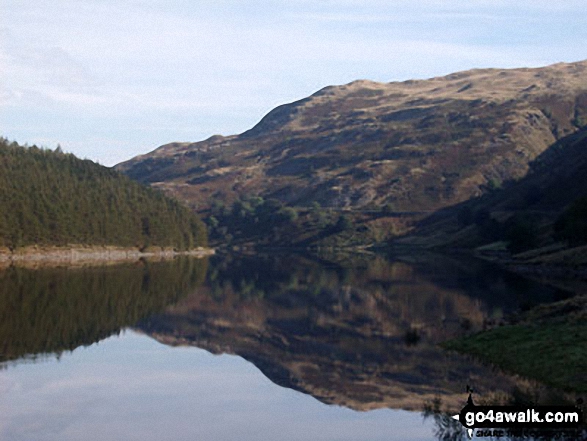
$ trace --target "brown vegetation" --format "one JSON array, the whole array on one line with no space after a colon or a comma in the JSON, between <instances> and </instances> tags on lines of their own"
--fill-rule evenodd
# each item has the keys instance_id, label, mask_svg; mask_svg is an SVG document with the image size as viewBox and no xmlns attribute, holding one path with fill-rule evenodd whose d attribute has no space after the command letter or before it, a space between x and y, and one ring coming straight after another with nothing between
<instances>
[{"instance_id":1,"label":"brown vegetation","mask_svg":"<svg viewBox=\"0 0 587 441\"><path fill-rule=\"evenodd\" d=\"M389 204L396 211L429 211L457 203L501 186L504 181L521 178L527 173L529 163L558 139L575 131L587 122L587 62L559 64L539 69L496 70L492 69L474 70L426 80L384 84L367 81L358 81L342 86L327 87L307 98L275 108L252 129L240 135L227 137L215 136L205 141L193 143L172 143L119 165L118 169L138 180L149 183L186 201L199 211L206 212L213 200L222 200L226 205L244 197L258 196L277 199L286 205L307 207L316 201L323 207L343 209L377 209Z\"/></svg>"}]
</instances>

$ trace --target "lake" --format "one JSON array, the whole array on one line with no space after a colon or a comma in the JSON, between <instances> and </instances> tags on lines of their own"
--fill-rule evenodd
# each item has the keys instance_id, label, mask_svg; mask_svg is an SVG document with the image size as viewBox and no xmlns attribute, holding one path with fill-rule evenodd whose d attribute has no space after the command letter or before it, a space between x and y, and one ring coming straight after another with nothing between
<instances>
[{"instance_id":1,"label":"lake","mask_svg":"<svg viewBox=\"0 0 587 441\"><path fill-rule=\"evenodd\" d=\"M204 259L182 258L162 262L142 261L113 266L32 269L12 267L0 271L0 439L9 441L128 440L154 441L177 440L434 440L456 431L452 439L460 439L459 427L444 427L445 421L426 414L432 408L455 414L466 403L468 385L486 402L517 394L553 394L551 390L529 380L515 378L466 357L444 351L437 343L498 324L506 315L567 296L563 293L473 259L424 254L401 256L352 255L316 256L297 254L222 254Z\"/></svg>"}]
</instances>

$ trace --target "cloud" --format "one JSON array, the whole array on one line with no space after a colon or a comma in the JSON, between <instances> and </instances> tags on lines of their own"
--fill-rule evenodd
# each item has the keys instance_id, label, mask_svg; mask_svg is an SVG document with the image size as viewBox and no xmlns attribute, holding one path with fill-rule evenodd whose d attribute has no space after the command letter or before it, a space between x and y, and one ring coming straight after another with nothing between
<instances>
[{"instance_id":1,"label":"cloud","mask_svg":"<svg viewBox=\"0 0 587 441\"><path fill-rule=\"evenodd\" d=\"M87 348L80 348L63 356L59 362L52 360L41 365L18 366L1 374L0 381L19 384L20 389L10 388L0 395L0 438L21 441L40 439L48 441L88 440L187 440L200 439L209 440L258 439L261 432L265 439L282 439L351 440L363 438L367 432L372 440L387 440L390 434L407 439L429 439L432 428L430 423L423 424L420 413L385 410L370 412L356 412L336 406L327 406L310 396L273 384L251 363L239 357L223 355L219 356L194 348L174 348L154 343L150 338L130 332L121 338L111 338Z\"/></svg>"},{"instance_id":2,"label":"cloud","mask_svg":"<svg viewBox=\"0 0 587 441\"><path fill-rule=\"evenodd\" d=\"M148 140L171 139L186 135L203 137L216 133L230 134L245 131L276 105L302 98L326 85L347 83L358 78L386 81L431 77L473 67L535 66L584 58L583 48L587 38L583 19L576 12L579 2L573 0L551 3L542 0L511 3L503 0L467 2L447 1L359 1L351 0L316 2L298 0L290 2L264 1L241 2L224 0L195 2L184 0L165 4L156 1L66 0L57 3L5 1L0 6L0 63L4 77L0 87L0 122L6 135L28 143L33 138L61 139L63 145L83 145L80 122L93 119L93 124L83 122L89 149L95 152L91 157L118 156L126 150L129 156L152 147ZM91 140L116 137L128 147L104 147ZM139 127L166 127L158 134L139 134ZM45 130L57 114L63 117L59 130ZM175 131L168 124L175 121Z\"/></svg>"}]
</instances>

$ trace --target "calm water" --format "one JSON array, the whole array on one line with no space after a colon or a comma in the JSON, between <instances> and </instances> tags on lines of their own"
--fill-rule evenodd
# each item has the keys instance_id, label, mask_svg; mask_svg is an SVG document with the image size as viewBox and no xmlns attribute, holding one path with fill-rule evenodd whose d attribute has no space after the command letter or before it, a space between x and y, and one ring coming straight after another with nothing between
<instances>
[{"instance_id":1,"label":"calm water","mask_svg":"<svg viewBox=\"0 0 587 441\"><path fill-rule=\"evenodd\" d=\"M478 330L514 311L561 298L562 294L480 262L435 256L387 257L311 257L294 255L230 256L201 259L180 259L170 262L146 262L95 268L29 270L15 267L0 271L0 439L11 441L58 440L429 440L441 438L439 419L423 418L423 410L435 403L448 412L460 410L466 399L465 388L469 383L484 400L516 393L547 394L540 385L510 377L461 356L445 353L436 345L444 340Z\"/></svg>"}]
</instances>

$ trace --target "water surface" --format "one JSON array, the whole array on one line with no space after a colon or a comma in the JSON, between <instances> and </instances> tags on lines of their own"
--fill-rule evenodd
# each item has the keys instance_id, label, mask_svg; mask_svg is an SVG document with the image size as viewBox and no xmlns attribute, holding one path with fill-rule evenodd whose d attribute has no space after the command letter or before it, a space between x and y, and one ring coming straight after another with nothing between
<instances>
[{"instance_id":1,"label":"water surface","mask_svg":"<svg viewBox=\"0 0 587 441\"><path fill-rule=\"evenodd\" d=\"M435 439L438 428L433 419L424 419L421 412L434 402L447 411L459 410L466 400L465 387L470 384L486 400L521 393L546 394L539 384L511 377L463 357L442 351L437 343L494 324L513 311L560 298L564 294L501 271L482 262L427 255L401 257L357 256L318 257L283 255L222 255L207 259L179 259L169 262L141 262L110 267L31 270L11 267L0 274L0 440L42 440L424 440Z\"/></svg>"}]
</instances>

